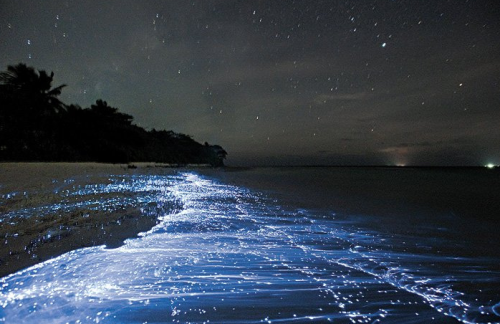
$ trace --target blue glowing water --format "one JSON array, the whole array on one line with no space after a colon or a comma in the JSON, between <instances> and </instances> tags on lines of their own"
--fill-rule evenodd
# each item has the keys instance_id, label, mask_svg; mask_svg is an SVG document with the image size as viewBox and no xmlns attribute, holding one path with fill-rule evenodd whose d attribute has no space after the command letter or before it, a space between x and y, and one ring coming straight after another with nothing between
<instances>
[{"instance_id":1,"label":"blue glowing water","mask_svg":"<svg viewBox=\"0 0 500 324\"><path fill-rule=\"evenodd\" d=\"M500 322L500 275L497 271L500 257L459 257L440 248L457 243L445 241L447 236L394 234L369 229L357 218L339 218L332 212L285 208L271 197L240 187L227 185L194 173L181 173L177 175L125 175L112 177L109 184L77 186L60 194L67 197L87 195L91 192L102 198L102 204L86 201L77 202L112 211L113 199L105 195L110 192L127 193L119 199L143 206L143 212L158 212L159 224L136 238L127 240L121 247L111 249L101 246L76 250L0 279L0 322L15 323L309 323L317 322L352 323L483 323ZM39 212L52 208L74 208L59 202L36 207ZM176 202L179 208L161 209L162 204Z\"/></svg>"}]
</instances>

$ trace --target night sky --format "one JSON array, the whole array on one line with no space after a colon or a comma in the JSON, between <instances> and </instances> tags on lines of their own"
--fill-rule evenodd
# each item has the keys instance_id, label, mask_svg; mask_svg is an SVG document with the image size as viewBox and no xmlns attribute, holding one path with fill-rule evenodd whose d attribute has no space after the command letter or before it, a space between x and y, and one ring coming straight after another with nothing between
<instances>
[{"instance_id":1,"label":"night sky","mask_svg":"<svg viewBox=\"0 0 500 324\"><path fill-rule=\"evenodd\" d=\"M0 0L0 69L23 61L36 68L55 72L55 85L68 84L61 97L63 101L86 107L101 98L126 113L133 115L137 124L147 129L165 129L188 134L198 141L221 145L229 152L227 165L261 164L342 164L469 165L500 164L500 1L431 0L383 1L247 1L220 0L216 1L16 1Z\"/></svg>"}]
</instances>

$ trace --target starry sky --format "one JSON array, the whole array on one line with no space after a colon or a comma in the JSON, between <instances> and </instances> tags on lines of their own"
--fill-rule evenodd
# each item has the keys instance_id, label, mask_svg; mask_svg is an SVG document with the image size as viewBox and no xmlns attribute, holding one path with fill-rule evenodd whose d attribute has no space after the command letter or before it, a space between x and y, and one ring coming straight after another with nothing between
<instances>
[{"instance_id":1,"label":"starry sky","mask_svg":"<svg viewBox=\"0 0 500 324\"><path fill-rule=\"evenodd\" d=\"M87 107L100 98L124 112L133 115L137 124L147 129L165 129L192 135L196 141L222 145L229 152L227 165L288 165L311 164L354 165L469 165L500 164L500 2L493 0L400 0L343 1L309 0L234 0L192 1L88 0L52 1L0 0L0 69L20 62L55 73L54 85L67 84L61 97L64 102Z\"/></svg>"}]
</instances>

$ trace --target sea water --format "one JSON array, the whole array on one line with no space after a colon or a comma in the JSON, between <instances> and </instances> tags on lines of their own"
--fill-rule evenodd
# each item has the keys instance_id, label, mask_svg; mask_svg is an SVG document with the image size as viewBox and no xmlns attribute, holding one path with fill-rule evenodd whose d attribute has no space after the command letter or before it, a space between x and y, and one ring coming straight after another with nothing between
<instances>
[{"instance_id":1,"label":"sea water","mask_svg":"<svg viewBox=\"0 0 500 324\"><path fill-rule=\"evenodd\" d=\"M66 186L60 197L91 195L112 212L109 194L122 192L121 198L142 208L143 213L156 213L159 224L115 249L99 246L75 250L0 279L0 321L8 323L326 323L500 323L500 256L495 241L481 253L476 240L466 241L467 235L456 235L456 223L449 215L441 220L409 227L408 222L375 213L369 216L342 214L331 208L302 208L299 204L284 204L271 194L226 183L213 177L190 171L162 175L161 170L154 173L112 175L107 183ZM56 203L40 201L40 205L4 213L4 218L13 213L29 214L52 208L76 208L74 199L62 199ZM401 230L402 223L413 230Z\"/></svg>"}]
</instances>

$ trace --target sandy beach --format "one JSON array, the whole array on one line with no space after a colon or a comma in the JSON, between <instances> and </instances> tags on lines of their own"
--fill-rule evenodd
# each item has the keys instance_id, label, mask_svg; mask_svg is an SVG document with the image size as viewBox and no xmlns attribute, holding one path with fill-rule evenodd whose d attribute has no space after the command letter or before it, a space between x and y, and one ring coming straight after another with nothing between
<instances>
[{"instance_id":1,"label":"sandy beach","mask_svg":"<svg viewBox=\"0 0 500 324\"><path fill-rule=\"evenodd\" d=\"M0 237L2 241L0 245L0 277L59 255L79 248L100 245L105 245L111 248L121 245L125 239L133 237L138 233L149 230L157 223L157 215L142 213L139 207L131 203L119 203L111 208L95 208L99 202L95 201L70 210L65 210L56 206L72 198L64 195L66 190L90 184L110 184L109 176L115 174L133 174L157 167L166 167L152 163L134 163L139 170L130 168L125 164L75 163L0 163L0 213L3 217L0 224ZM75 198L80 204L86 199L95 199L90 195ZM40 213L37 215L22 215L27 210ZM7 211L18 211L11 217L5 218ZM44 206L52 204L56 207L49 210L44 210ZM118 193L109 193L110 198L123 195Z\"/></svg>"}]
</instances>

